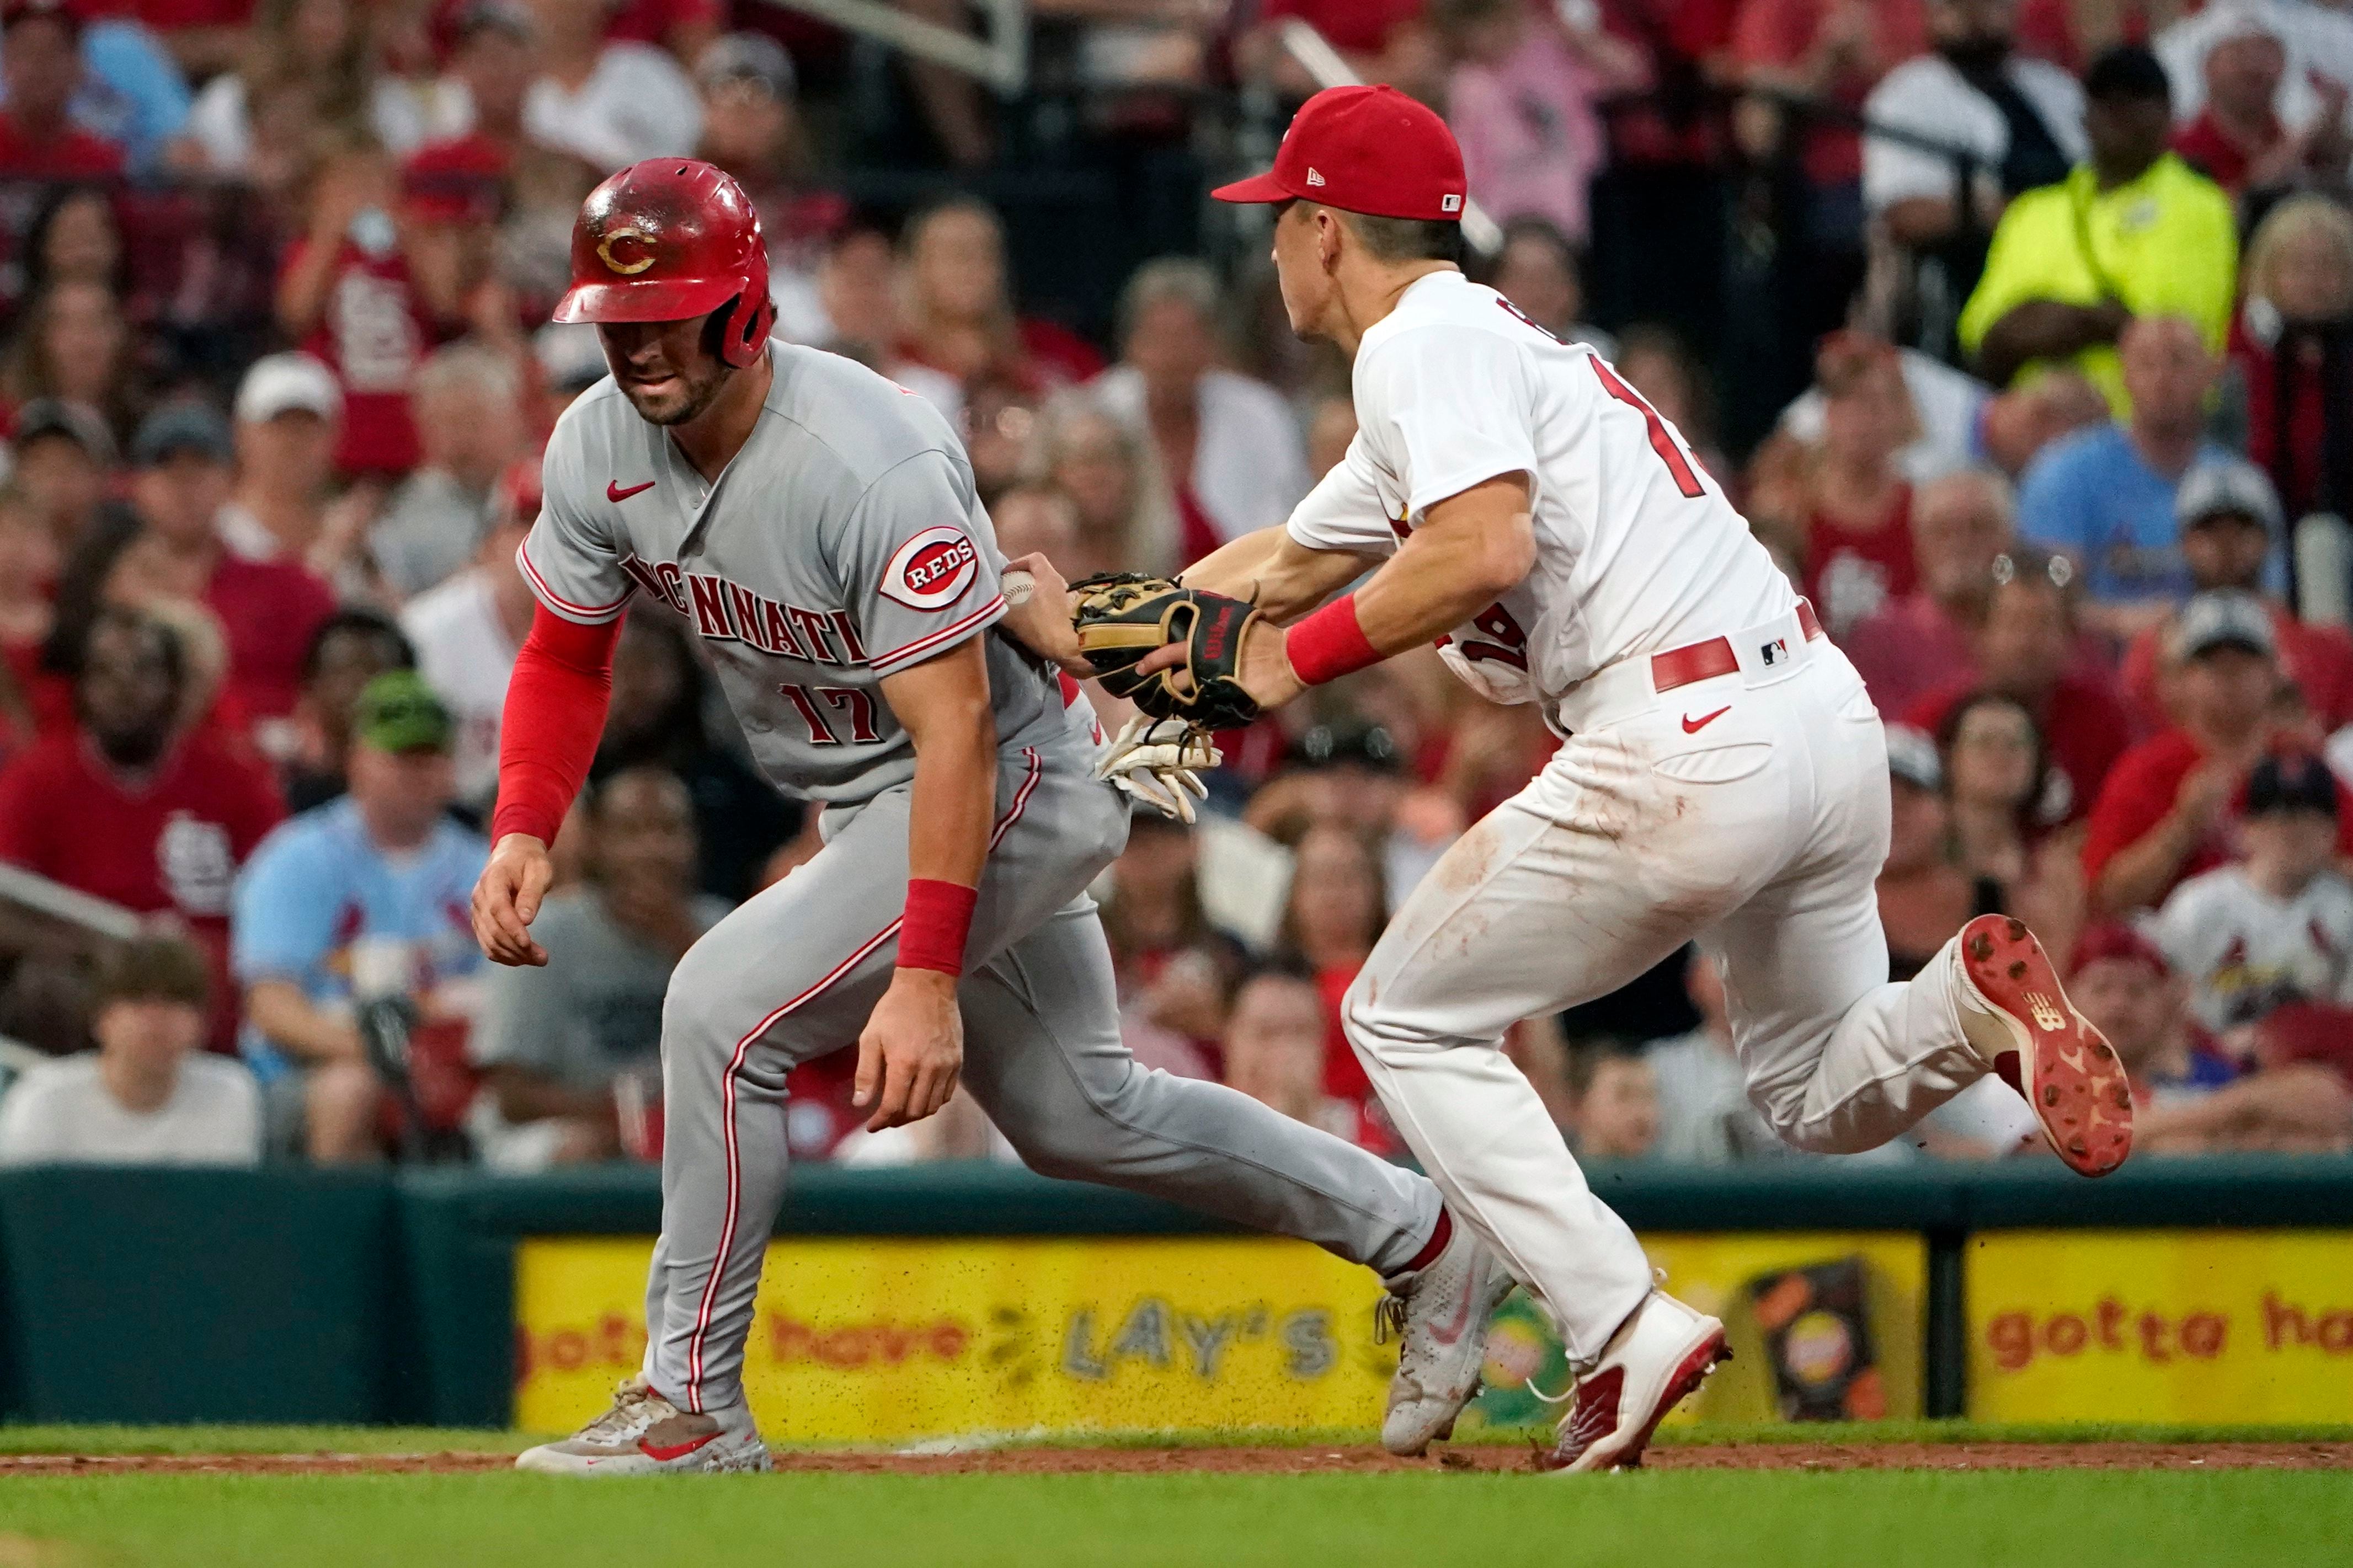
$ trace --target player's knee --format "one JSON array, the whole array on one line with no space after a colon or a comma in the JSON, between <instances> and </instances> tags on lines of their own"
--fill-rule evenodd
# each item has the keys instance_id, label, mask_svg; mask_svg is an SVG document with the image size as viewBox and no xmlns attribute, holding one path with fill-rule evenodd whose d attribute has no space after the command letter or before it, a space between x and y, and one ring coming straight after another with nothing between
<instances>
[{"instance_id":1,"label":"player's knee","mask_svg":"<svg viewBox=\"0 0 2353 1568\"><path fill-rule=\"evenodd\" d=\"M1060 1179L1083 1179L1103 1167L1104 1153L1104 1142L1084 1123L1092 1119L1052 1118L1018 1129L1005 1129L1008 1138L1027 1168L1040 1175Z\"/></svg>"},{"instance_id":2,"label":"player's knee","mask_svg":"<svg viewBox=\"0 0 2353 1568\"><path fill-rule=\"evenodd\" d=\"M1340 1009L1342 1030L1357 1057L1367 1065L1394 1066L1401 1048L1414 1042L1414 1034L1392 1006L1383 1005L1381 984L1369 967L1359 972L1344 994Z\"/></svg>"},{"instance_id":3,"label":"player's knee","mask_svg":"<svg viewBox=\"0 0 2353 1568\"><path fill-rule=\"evenodd\" d=\"M666 1056L681 1055L687 1057L723 1045L731 1050L736 1036L727 1035L721 1011L723 1001L733 994L733 984L710 963L698 961L697 950L691 949L673 970L664 997L662 1015L662 1045Z\"/></svg>"},{"instance_id":4,"label":"player's knee","mask_svg":"<svg viewBox=\"0 0 2353 1568\"><path fill-rule=\"evenodd\" d=\"M1085 1179L1109 1170L1134 1143L1125 1130L1145 1119L1136 1097L1146 1091L1152 1075L1128 1059L1118 1063L1115 1077L1088 1084L1086 1091L1048 1103L1024 1104L1019 1114L1000 1123L1000 1128L1027 1167L1039 1174L1062 1179Z\"/></svg>"},{"instance_id":5,"label":"player's knee","mask_svg":"<svg viewBox=\"0 0 2353 1568\"><path fill-rule=\"evenodd\" d=\"M1799 1152L1820 1154L1857 1153L1876 1145L1867 1139L1858 1140L1858 1131L1850 1119L1822 1112L1811 1100L1810 1079L1800 1079L1777 1085L1752 1085L1747 1089L1747 1099L1782 1142Z\"/></svg>"}]
</instances>

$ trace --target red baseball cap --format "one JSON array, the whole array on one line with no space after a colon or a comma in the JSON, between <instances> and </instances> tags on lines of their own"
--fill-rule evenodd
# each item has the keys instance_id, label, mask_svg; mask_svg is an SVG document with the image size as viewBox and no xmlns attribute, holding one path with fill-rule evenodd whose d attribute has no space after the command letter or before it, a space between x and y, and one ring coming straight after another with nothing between
<instances>
[{"instance_id":1,"label":"red baseball cap","mask_svg":"<svg viewBox=\"0 0 2353 1568\"><path fill-rule=\"evenodd\" d=\"M2129 926L2116 921L2093 925L2079 937L2069 965L2069 979L2073 979L2091 964L2105 961L2135 962L2151 970L2159 979L2171 975L2170 966L2163 952L2149 939Z\"/></svg>"},{"instance_id":2,"label":"red baseball cap","mask_svg":"<svg viewBox=\"0 0 2353 1568\"><path fill-rule=\"evenodd\" d=\"M1461 153L1453 135L1439 114L1390 86L1340 86L1317 92L1300 108L1285 135L1271 171L1213 190L1216 200L1259 205L1301 198L1366 216L1435 221L1460 221L1468 186Z\"/></svg>"}]
</instances>

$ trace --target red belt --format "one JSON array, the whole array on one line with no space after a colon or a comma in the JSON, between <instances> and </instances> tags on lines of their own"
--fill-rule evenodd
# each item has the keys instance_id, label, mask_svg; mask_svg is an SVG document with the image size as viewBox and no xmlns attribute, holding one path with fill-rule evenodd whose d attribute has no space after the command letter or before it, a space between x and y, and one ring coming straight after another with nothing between
<instances>
[{"instance_id":1,"label":"red belt","mask_svg":"<svg viewBox=\"0 0 2353 1568\"><path fill-rule=\"evenodd\" d=\"M1661 693L1705 679L1737 672L1740 665L1729 638L1719 637L1653 656L1651 664L1655 690ZM1824 634L1809 600L1799 599L1796 616L1807 640L1821 638Z\"/></svg>"}]
</instances>

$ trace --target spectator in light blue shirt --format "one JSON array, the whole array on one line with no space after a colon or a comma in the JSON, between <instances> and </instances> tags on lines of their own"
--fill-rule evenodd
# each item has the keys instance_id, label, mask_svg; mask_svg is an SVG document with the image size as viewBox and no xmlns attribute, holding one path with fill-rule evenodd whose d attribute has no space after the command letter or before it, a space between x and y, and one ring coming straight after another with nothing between
<instances>
[{"instance_id":1,"label":"spectator in light blue shirt","mask_svg":"<svg viewBox=\"0 0 2353 1568\"><path fill-rule=\"evenodd\" d=\"M70 103L70 117L79 127L122 146L132 176L152 174L164 160L171 142L184 132L193 101L185 78L169 52L144 24L130 16L94 18L83 28L81 48L85 68L84 84Z\"/></svg>"},{"instance_id":2,"label":"spectator in light blue shirt","mask_svg":"<svg viewBox=\"0 0 2353 1568\"><path fill-rule=\"evenodd\" d=\"M426 1024L470 1017L481 958L470 929L470 892L487 858L487 843L446 816L454 791L452 718L416 671L399 669L378 676L363 689L356 709L347 796L283 823L254 851L237 886L232 918L232 967L244 994L248 1018L241 1048L265 1087L275 1141L324 1163L373 1158L380 1085L365 1057L354 1015L359 1003L386 995L405 996Z\"/></svg>"},{"instance_id":3,"label":"spectator in light blue shirt","mask_svg":"<svg viewBox=\"0 0 2353 1568\"><path fill-rule=\"evenodd\" d=\"M2126 332L2120 345L2124 377L2134 405L2129 424L2106 424L2065 438L2040 454L2022 477L2017 514L2021 537L2076 560L2087 595L2086 622L2123 642L2164 621L2192 588L2179 552L2174 498L2180 480L2194 467L2231 456L2203 437L2207 406L2220 368L2193 324L2175 317L2137 320ZM2284 563L2275 560L2267 571L2266 586L2284 583Z\"/></svg>"}]
</instances>

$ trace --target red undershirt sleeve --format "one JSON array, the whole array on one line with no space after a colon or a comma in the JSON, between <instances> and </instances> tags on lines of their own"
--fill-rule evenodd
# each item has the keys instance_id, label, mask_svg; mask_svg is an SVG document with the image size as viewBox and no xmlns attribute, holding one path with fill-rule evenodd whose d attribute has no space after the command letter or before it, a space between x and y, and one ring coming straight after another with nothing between
<instances>
[{"instance_id":1,"label":"red undershirt sleeve","mask_svg":"<svg viewBox=\"0 0 2353 1568\"><path fill-rule=\"evenodd\" d=\"M518 655L504 702L497 803L492 820L492 843L511 833L523 833L551 844L585 782L602 731L610 693L612 659L622 625L619 617L589 626L568 620L540 605Z\"/></svg>"}]
</instances>

